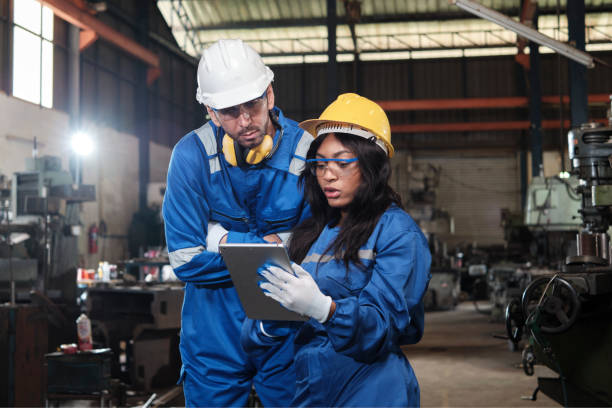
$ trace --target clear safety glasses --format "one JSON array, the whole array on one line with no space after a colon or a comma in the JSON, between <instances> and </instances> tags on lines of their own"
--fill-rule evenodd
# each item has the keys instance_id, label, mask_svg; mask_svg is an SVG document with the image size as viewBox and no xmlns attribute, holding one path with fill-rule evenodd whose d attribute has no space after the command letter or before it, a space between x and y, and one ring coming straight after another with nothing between
<instances>
[{"instance_id":1,"label":"clear safety glasses","mask_svg":"<svg viewBox=\"0 0 612 408\"><path fill-rule=\"evenodd\" d=\"M310 172L317 177L323 177L328 169L337 177L342 177L351 174L357 166L355 162L359 159L356 157L348 159L338 159L334 158L322 159L324 158L310 159L306 160Z\"/></svg>"},{"instance_id":2,"label":"clear safety glasses","mask_svg":"<svg viewBox=\"0 0 612 408\"><path fill-rule=\"evenodd\" d=\"M241 104L221 109L212 109L217 113L225 120L234 120L238 118L244 112L248 113L249 118L260 113L266 101L267 90L259 97Z\"/></svg>"}]
</instances>

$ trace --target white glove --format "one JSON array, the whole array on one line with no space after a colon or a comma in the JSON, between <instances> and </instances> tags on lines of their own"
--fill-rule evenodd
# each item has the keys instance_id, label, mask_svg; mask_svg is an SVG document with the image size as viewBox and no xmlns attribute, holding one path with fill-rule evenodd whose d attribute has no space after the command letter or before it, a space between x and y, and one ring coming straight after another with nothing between
<instances>
[{"instance_id":1,"label":"white glove","mask_svg":"<svg viewBox=\"0 0 612 408\"><path fill-rule=\"evenodd\" d=\"M207 246L206 251L212 252L219 253L219 249L218 245L223 237L229 233L219 222L210 221L208 224L207 239Z\"/></svg>"},{"instance_id":2,"label":"white glove","mask_svg":"<svg viewBox=\"0 0 612 408\"><path fill-rule=\"evenodd\" d=\"M310 274L297 264L293 263L292 266L295 276L292 272L271 265L264 269L260 270L260 274L269 282L260 283L260 287L264 290L265 295L277 301L286 308L299 314L314 318L322 324L327 320L330 310L332 302L331 297L323 294Z\"/></svg>"}]
</instances>

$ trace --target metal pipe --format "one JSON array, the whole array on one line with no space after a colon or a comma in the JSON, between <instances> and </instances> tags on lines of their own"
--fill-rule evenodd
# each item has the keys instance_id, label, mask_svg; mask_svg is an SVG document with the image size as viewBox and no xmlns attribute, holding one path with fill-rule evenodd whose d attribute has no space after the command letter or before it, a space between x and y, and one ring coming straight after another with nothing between
<instances>
[{"instance_id":1,"label":"metal pipe","mask_svg":"<svg viewBox=\"0 0 612 408\"><path fill-rule=\"evenodd\" d=\"M528 98L520 96L518 97L469 98L429 99L397 100L384 100L376 102L386 111L437 110L470 109L522 108L528 108ZM565 95L561 98L557 95L551 95L549 96L542 96L542 103L547 104L559 104L560 98L564 104L568 104L570 100L569 96ZM610 103L610 94L592 94L587 97L590 104L603 103Z\"/></svg>"}]
</instances>

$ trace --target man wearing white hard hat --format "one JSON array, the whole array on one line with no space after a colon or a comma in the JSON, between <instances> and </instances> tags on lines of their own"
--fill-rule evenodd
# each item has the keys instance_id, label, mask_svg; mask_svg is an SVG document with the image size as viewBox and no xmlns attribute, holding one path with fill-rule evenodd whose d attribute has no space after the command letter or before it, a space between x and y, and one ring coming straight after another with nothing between
<instances>
[{"instance_id":1,"label":"man wearing white hard hat","mask_svg":"<svg viewBox=\"0 0 612 408\"><path fill-rule=\"evenodd\" d=\"M289 230L309 216L310 212L297 183L312 137L298 127L297 123L285 117L275 104L272 82L274 75L254 49L240 40L220 40L205 49L199 63L197 100L204 105L211 120L183 137L174 148L169 168L163 210L170 261L177 277L186 283L183 309L180 347L183 365L181 376L187 406L245 406L253 383L264 406L289 406L295 390L295 375L293 371L293 335L275 329L270 322L260 322L270 336L247 355L239 343L241 329L245 315L222 258L218 252L218 244L226 242L245 243L281 242L287 239Z\"/></svg>"}]
</instances>

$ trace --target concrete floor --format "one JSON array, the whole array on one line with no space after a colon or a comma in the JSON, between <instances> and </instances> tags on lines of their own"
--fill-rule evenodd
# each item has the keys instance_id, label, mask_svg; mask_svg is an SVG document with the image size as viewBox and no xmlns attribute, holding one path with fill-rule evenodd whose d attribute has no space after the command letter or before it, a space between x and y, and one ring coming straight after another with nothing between
<instances>
[{"instance_id":1,"label":"concrete floor","mask_svg":"<svg viewBox=\"0 0 612 408\"><path fill-rule=\"evenodd\" d=\"M537 385L537 376L558 377L552 370L542 366L536 366L534 376L530 377L525 375L520 365L521 361L521 351L511 351L507 340L492 337L494 334L505 335L505 327L503 323L490 322L490 317L477 311L472 302L463 302L453 311L426 312L425 333L420 343L404 348L405 352L416 374L421 390L421 406L426 407L559 407L558 403L539 392L536 401L524 400L520 396L531 396ZM479 310L487 311L488 302L479 302Z\"/></svg>"}]
</instances>

